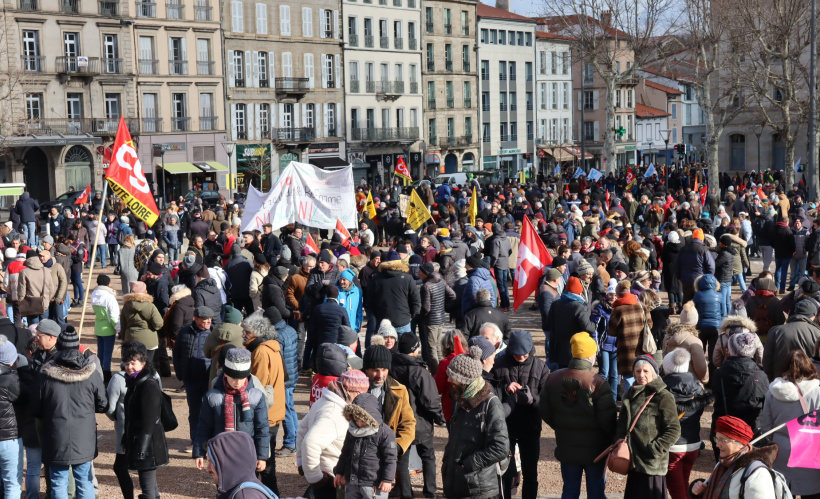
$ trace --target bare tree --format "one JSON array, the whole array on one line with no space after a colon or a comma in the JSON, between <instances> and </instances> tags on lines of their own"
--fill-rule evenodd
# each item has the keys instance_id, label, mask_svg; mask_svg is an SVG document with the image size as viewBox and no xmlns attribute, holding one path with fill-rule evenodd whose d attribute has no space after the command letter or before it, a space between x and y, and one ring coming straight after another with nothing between
<instances>
[{"instance_id":1,"label":"bare tree","mask_svg":"<svg viewBox=\"0 0 820 499\"><path fill-rule=\"evenodd\" d=\"M244 164L244 175L253 177L247 182L251 184L254 178L259 179L259 185L257 187L260 191L263 190L263 186L262 179L266 174L269 178L271 174L271 157L267 149L265 154L261 156L255 156ZM271 178L270 181L276 180Z\"/></svg>"},{"instance_id":2,"label":"bare tree","mask_svg":"<svg viewBox=\"0 0 820 499\"><path fill-rule=\"evenodd\" d=\"M643 69L649 60L656 58L658 37L671 34L673 0L646 0L639 2L624 0L543 0L543 12L549 29L575 38L573 62L579 64L591 64L606 87L606 126L603 135L603 146L608 172L616 169L615 149L615 93L617 87L631 83L636 78L636 71Z\"/></svg>"}]
</instances>

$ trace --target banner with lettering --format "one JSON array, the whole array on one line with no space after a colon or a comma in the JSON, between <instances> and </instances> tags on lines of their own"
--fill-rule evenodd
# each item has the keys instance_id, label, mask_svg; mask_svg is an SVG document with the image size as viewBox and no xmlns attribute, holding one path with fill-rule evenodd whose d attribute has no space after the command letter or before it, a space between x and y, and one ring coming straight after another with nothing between
<instances>
[{"instance_id":1,"label":"banner with lettering","mask_svg":"<svg viewBox=\"0 0 820 499\"><path fill-rule=\"evenodd\" d=\"M270 223L275 229L295 222L311 227L326 229L336 229L338 218L345 227L357 227L357 214L353 178L351 166L335 171L327 171L308 164L291 162L282 172L269 193L261 195L261 204L256 192L253 197L249 196L242 222L242 231L253 230L262 230L263 224Z\"/></svg>"},{"instance_id":2,"label":"banner with lettering","mask_svg":"<svg viewBox=\"0 0 820 499\"><path fill-rule=\"evenodd\" d=\"M113 148L113 155L106 176L112 191L120 198L136 217L142 220L150 227L155 223L159 216L159 211L146 178L131 136L123 117L121 116Z\"/></svg>"},{"instance_id":3,"label":"banner with lettering","mask_svg":"<svg viewBox=\"0 0 820 499\"><path fill-rule=\"evenodd\" d=\"M788 467L793 468L807 468L820 469L820 411L815 410L786 423L789 436L791 449L789 455Z\"/></svg>"}]
</instances>

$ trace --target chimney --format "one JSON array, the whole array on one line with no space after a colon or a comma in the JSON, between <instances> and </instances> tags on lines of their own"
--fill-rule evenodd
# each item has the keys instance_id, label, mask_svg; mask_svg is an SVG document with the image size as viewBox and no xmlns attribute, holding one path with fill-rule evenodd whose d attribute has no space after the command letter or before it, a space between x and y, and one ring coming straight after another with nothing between
<instances>
[{"instance_id":1,"label":"chimney","mask_svg":"<svg viewBox=\"0 0 820 499\"><path fill-rule=\"evenodd\" d=\"M502 9L508 11L510 10L509 5L509 0L496 0L496 7L500 9Z\"/></svg>"},{"instance_id":2,"label":"chimney","mask_svg":"<svg viewBox=\"0 0 820 499\"><path fill-rule=\"evenodd\" d=\"M602 12L600 21L602 25L607 27L611 27L612 21L612 15L611 11L607 10Z\"/></svg>"}]
</instances>

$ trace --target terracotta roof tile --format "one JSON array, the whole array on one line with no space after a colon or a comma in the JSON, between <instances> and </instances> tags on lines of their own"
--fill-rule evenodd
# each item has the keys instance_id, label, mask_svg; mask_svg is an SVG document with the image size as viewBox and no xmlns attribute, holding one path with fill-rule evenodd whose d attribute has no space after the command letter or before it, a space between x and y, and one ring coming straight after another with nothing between
<instances>
[{"instance_id":1,"label":"terracotta roof tile","mask_svg":"<svg viewBox=\"0 0 820 499\"><path fill-rule=\"evenodd\" d=\"M668 94L674 94L678 95L683 93L682 91L660 84L650 80L644 80L646 86L658 90L662 91Z\"/></svg>"},{"instance_id":2,"label":"terracotta roof tile","mask_svg":"<svg viewBox=\"0 0 820 499\"><path fill-rule=\"evenodd\" d=\"M487 18L508 20L523 21L535 23L535 19L519 15L500 8L493 7L479 2L477 6L477 13L479 18Z\"/></svg>"},{"instance_id":3,"label":"terracotta roof tile","mask_svg":"<svg viewBox=\"0 0 820 499\"><path fill-rule=\"evenodd\" d=\"M575 38L568 36L550 32L536 31L537 38L556 40L567 41L575 41Z\"/></svg>"},{"instance_id":4,"label":"terracotta roof tile","mask_svg":"<svg viewBox=\"0 0 820 499\"><path fill-rule=\"evenodd\" d=\"M636 114L637 118L654 118L659 117L670 116L670 114L665 111L647 106L636 102Z\"/></svg>"}]
</instances>

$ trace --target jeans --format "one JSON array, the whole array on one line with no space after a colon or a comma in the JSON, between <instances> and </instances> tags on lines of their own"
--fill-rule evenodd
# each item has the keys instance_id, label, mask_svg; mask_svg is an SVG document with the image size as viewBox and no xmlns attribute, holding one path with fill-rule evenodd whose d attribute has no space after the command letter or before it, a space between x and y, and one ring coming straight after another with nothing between
<instances>
[{"instance_id":1,"label":"jeans","mask_svg":"<svg viewBox=\"0 0 820 499\"><path fill-rule=\"evenodd\" d=\"M733 275L733 283L738 283L739 286L742 294L746 292L747 288L745 281L745 277L743 273ZM727 305L727 314L731 309L730 302L728 307Z\"/></svg>"},{"instance_id":2,"label":"jeans","mask_svg":"<svg viewBox=\"0 0 820 499\"><path fill-rule=\"evenodd\" d=\"M602 460L597 463L586 466L565 463L561 463L561 474L563 482L563 487L561 499L579 499L581 491L581 483L584 472L586 476L587 499L606 499L605 490L605 468L606 460Z\"/></svg>"},{"instance_id":3,"label":"jeans","mask_svg":"<svg viewBox=\"0 0 820 499\"><path fill-rule=\"evenodd\" d=\"M114 334L109 336L97 336L97 349L98 357L100 361L102 370L105 371L111 371L111 366L113 351L115 345L116 337Z\"/></svg>"},{"instance_id":4,"label":"jeans","mask_svg":"<svg viewBox=\"0 0 820 499\"><path fill-rule=\"evenodd\" d=\"M62 325L66 323L66 319L67 313L63 315L63 304L61 304L56 301L52 301L49 305L47 315L49 319L54 320L57 324Z\"/></svg>"},{"instance_id":5,"label":"jeans","mask_svg":"<svg viewBox=\"0 0 820 499\"><path fill-rule=\"evenodd\" d=\"M258 474L260 481L278 496L279 494L278 484L276 474L275 448L279 425L270 427L269 435L270 433L270 445L271 451L270 456L267 460L267 464L265 470Z\"/></svg>"},{"instance_id":6,"label":"jeans","mask_svg":"<svg viewBox=\"0 0 820 499\"><path fill-rule=\"evenodd\" d=\"M21 228L23 233L26 237L27 241L27 245L32 248L36 246L36 241L37 237L36 230L36 223L32 221L33 222L21 222Z\"/></svg>"},{"instance_id":7,"label":"jeans","mask_svg":"<svg viewBox=\"0 0 820 499\"><path fill-rule=\"evenodd\" d=\"M435 375L439 363L442 359L441 338L443 331L443 325L428 325L423 320L420 324L421 337L425 339L422 341L423 355L423 359L427 364L432 374Z\"/></svg>"},{"instance_id":8,"label":"jeans","mask_svg":"<svg viewBox=\"0 0 820 499\"><path fill-rule=\"evenodd\" d=\"M500 295L500 308L509 308L510 304L509 299L509 294L508 285L507 281L509 276L509 270L505 270L495 269L495 275L499 293Z\"/></svg>"},{"instance_id":9,"label":"jeans","mask_svg":"<svg viewBox=\"0 0 820 499\"><path fill-rule=\"evenodd\" d=\"M20 478L18 475L21 455L22 442L21 438L0 441L0 478L2 480L4 496L11 498L19 498L22 492Z\"/></svg>"},{"instance_id":10,"label":"jeans","mask_svg":"<svg viewBox=\"0 0 820 499\"><path fill-rule=\"evenodd\" d=\"M96 246L97 256L99 257L102 268L106 267L107 263L107 251L108 247L107 244L98 244Z\"/></svg>"},{"instance_id":11,"label":"jeans","mask_svg":"<svg viewBox=\"0 0 820 499\"><path fill-rule=\"evenodd\" d=\"M295 409L294 400L293 396L295 387L285 388L286 415L282 424L283 428L283 448L291 448L295 447L296 441L296 435L299 423L298 415ZM271 445L275 445L274 441Z\"/></svg>"},{"instance_id":12,"label":"jeans","mask_svg":"<svg viewBox=\"0 0 820 499\"><path fill-rule=\"evenodd\" d=\"M148 470L139 470L139 481L142 492L139 499L159 499L159 495L156 474L156 468Z\"/></svg>"},{"instance_id":13,"label":"jeans","mask_svg":"<svg viewBox=\"0 0 820 499\"><path fill-rule=\"evenodd\" d=\"M802 276L806 274L807 258L792 258L790 263L791 271L792 275L791 276L790 287L794 287L798 279Z\"/></svg>"},{"instance_id":14,"label":"jeans","mask_svg":"<svg viewBox=\"0 0 820 499\"><path fill-rule=\"evenodd\" d=\"M40 499L40 475L42 463L42 449L38 447L25 447L26 463L25 479L26 499Z\"/></svg>"},{"instance_id":15,"label":"jeans","mask_svg":"<svg viewBox=\"0 0 820 499\"><path fill-rule=\"evenodd\" d=\"M388 493L379 492L377 487L373 487L360 485L347 485L345 488L345 499L388 499Z\"/></svg>"},{"instance_id":16,"label":"jeans","mask_svg":"<svg viewBox=\"0 0 820 499\"><path fill-rule=\"evenodd\" d=\"M672 499L689 499L688 489L690 481L689 481L692 468L699 454L699 450L682 453L674 452L669 452L669 466L667 474L667 486L668 492Z\"/></svg>"},{"instance_id":17,"label":"jeans","mask_svg":"<svg viewBox=\"0 0 820 499\"><path fill-rule=\"evenodd\" d=\"M95 499L95 493L91 468L92 462L88 462L72 466L71 471L75 480L76 486L76 499ZM69 469L69 465L51 465L49 468L49 474L52 484L52 499L68 499L68 491Z\"/></svg>"},{"instance_id":18,"label":"jeans","mask_svg":"<svg viewBox=\"0 0 820 499\"><path fill-rule=\"evenodd\" d=\"M113 470L117 479L124 499L134 499L134 486L128 468L127 455L117 453L114 461Z\"/></svg>"},{"instance_id":19,"label":"jeans","mask_svg":"<svg viewBox=\"0 0 820 499\"><path fill-rule=\"evenodd\" d=\"M171 262L173 262L178 261L179 257L179 250L178 248L174 248L169 246L168 249L168 260L169 266Z\"/></svg>"},{"instance_id":20,"label":"jeans","mask_svg":"<svg viewBox=\"0 0 820 499\"><path fill-rule=\"evenodd\" d=\"M732 282L720 282L720 289L719 293L721 297L721 301L725 307L727 314L730 309L731 311L731 290Z\"/></svg>"},{"instance_id":21,"label":"jeans","mask_svg":"<svg viewBox=\"0 0 820 499\"><path fill-rule=\"evenodd\" d=\"M73 288L74 296L74 300L82 301L84 297L84 290L82 278L82 272L72 272L71 277Z\"/></svg>"},{"instance_id":22,"label":"jeans","mask_svg":"<svg viewBox=\"0 0 820 499\"><path fill-rule=\"evenodd\" d=\"M762 256L763 266L763 271L769 271L773 258L774 251L772 246L765 246L761 245L760 248Z\"/></svg>"},{"instance_id":23,"label":"jeans","mask_svg":"<svg viewBox=\"0 0 820 499\"><path fill-rule=\"evenodd\" d=\"M537 466L540 455L540 433L524 432L519 428L515 428L512 424L508 428L510 450L518 443L521 465L522 478L521 499L536 499L538 490L538 473ZM503 497L512 497L511 492L513 480L517 473L512 465L502 477Z\"/></svg>"},{"instance_id":24,"label":"jeans","mask_svg":"<svg viewBox=\"0 0 820 499\"><path fill-rule=\"evenodd\" d=\"M619 377L617 361L617 351L601 351L600 375L606 379L609 384L612 391L614 400L617 402L617 396L619 380Z\"/></svg>"},{"instance_id":25,"label":"jeans","mask_svg":"<svg viewBox=\"0 0 820 499\"><path fill-rule=\"evenodd\" d=\"M190 436L192 442L195 437L198 425L200 411L204 396L208 389L206 382L194 382L184 381L183 383L186 393L186 398L189 411L188 416Z\"/></svg>"},{"instance_id":26,"label":"jeans","mask_svg":"<svg viewBox=\"0 0 820 499\"><path fill-rule=\"evenodd\" d=\"M780 290L781 294L785 291L789 267L792 258L775 258L775 270L774 275L776 287Z\"/></svg>"},{"instance_id":27,"label":"jeans","mask_svg":"<svg viewBox=\"0 0 820 499\"><path fill-rule=\"evenodd\" d=\"M119 265L119 255L118 246L115 242L114 244L108 243L108 253L110 257L113 266L118 267Z\"/></svg>"},{"instance_id":28,"label":"jeans","mask_svg":"<svg viewBox=\"0 0 820 499\"><path fill-rule=\"evenodd\" d=\"M395 326L395 328L399 338L400 338L402 334L407 332L411 332L411 326L412 322L401 326Z\"/></svg>"}]
</instances>

